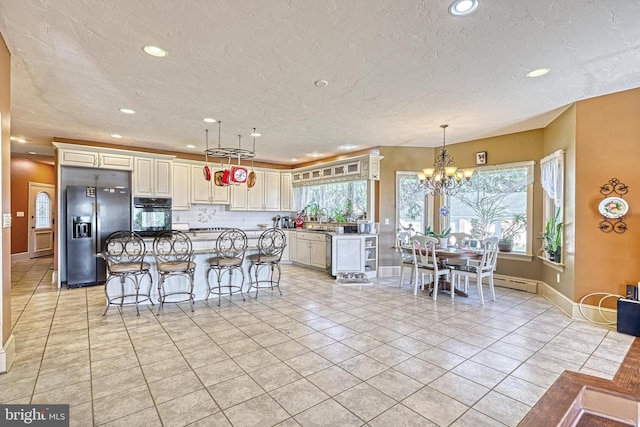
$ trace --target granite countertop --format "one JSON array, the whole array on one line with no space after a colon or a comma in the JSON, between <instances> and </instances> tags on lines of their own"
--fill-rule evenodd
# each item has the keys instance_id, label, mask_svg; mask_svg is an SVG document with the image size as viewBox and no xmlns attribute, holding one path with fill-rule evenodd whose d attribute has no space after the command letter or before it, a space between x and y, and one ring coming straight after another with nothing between
<instances>
[{"instance_id":1,"label":"granite countertop","mask_svg":"<svg viewBox=\"0 0 640 427\"><path fill-rule=\"evenodd\" d=\"M640 395L640 340L636 338L629 349L613 380L609 380L593 376L565 370L560 376L520 423L519 427L557 426L572 405L584 386L589 386L623 395L636 396ZM620 425L618 424L602 423L597 426Z\"/></svg>"}]
</instances>

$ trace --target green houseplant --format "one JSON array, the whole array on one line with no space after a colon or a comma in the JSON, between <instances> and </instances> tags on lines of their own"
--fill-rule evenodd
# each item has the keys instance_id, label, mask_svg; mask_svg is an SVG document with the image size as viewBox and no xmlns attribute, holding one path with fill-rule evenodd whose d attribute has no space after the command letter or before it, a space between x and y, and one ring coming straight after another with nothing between
<instances>
[{"instance_id":1,"label":"green houseplant","mask_svg":"<svg viewBox=\"0 0 640 427\"><path fill-rule=\"evenodd\" d=\"M425 235L436 238L440 240L440 246L446 248L448 245L448 239L450 235L451 231L450 227L445 228L444 230L439 233L432 230L430 226L425 227Z\"/></svg>"},{"instance_id":2,"label":"green houseplant","mask_svg":"<svg viewBox=\"0 0 640 427\"><path fill-rule=\"evenodd\" d=\"M542 239L544 243L544 248L548 259L555 262L561 262L562 234L563 222L559 222L560 216L560 208L558 208L553 217L549 218L545 224L545 228L542 235Z\"/></svg>"},{"instance_id":3,"label":"green houseplant","mask_svg":"<svg viewBox=\"0 0 640 427\"><path fill-rule=\"evenodd\" d=\"M526 230L527 222L525 214L514 213L509 221L503 221L503 223L507 225L503 228L499 242L498 241L499 250L503 252L512 252L515 237Z\"/></svg>"}]
</instances>

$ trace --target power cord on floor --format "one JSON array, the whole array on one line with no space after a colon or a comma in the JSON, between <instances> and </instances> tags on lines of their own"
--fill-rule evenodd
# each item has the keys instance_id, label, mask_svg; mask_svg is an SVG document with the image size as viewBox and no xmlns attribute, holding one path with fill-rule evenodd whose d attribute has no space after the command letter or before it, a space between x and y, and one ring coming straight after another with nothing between
<instances>
[{"instance_id":1,"label":"power cord on floor","mask_svg":"<svg viewBox=\"0 0 640 427\"><path fill-rule=\"evenodd\" d=\"M626 298L621 295L604 292L596 292L585 295L579 302L578 307L581 314L587 321L600 325L616 325L617 321L610 320L603 314L602 307L603 301L609 298L617 298L615 299ZM598 304L598 311L600 315L606 322L599 322L590 318L586 316L583 310L583 305L584 300L595 295L604 295L600 300Z\"/></svg>"}]
</instances>

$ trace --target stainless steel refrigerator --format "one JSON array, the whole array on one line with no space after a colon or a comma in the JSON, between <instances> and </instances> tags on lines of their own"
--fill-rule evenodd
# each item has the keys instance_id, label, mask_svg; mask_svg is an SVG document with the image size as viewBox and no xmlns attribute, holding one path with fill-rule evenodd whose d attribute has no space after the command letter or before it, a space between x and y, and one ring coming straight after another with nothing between
<instances>
[{"instance_id":1,"label":"stainless steel refrigerator","mask_svg":"<svg viewBox=\"0 0 640 427\"><path fill-rule=\"evenodd\" d=\"M121 230L131 230L131 194L129 188L113 187L109 188L82 186L67 186L66 193L67 231L66 235L67 277L67 287L74 287L104 283L106 279L106 261L95 255L101 252L106 237L113 232Z\"/></svg>"}]
</instances>

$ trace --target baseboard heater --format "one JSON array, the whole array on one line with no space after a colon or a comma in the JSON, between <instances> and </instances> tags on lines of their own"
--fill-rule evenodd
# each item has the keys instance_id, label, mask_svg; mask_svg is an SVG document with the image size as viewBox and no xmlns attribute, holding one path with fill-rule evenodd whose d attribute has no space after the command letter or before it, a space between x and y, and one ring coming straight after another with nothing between
<instances>
[{"instance_id":1,"label":"baseboard heater","mask_svg":"<svg viewBox=\"0 0 640 427\"><path fill-rule=\"evenodd\" d=\"M494 285L512 289L521 290L531 293L537 293L538 283L534 281L526 279L509 276L500 275L494 274Z\"/></svg>"}]
</instances>

